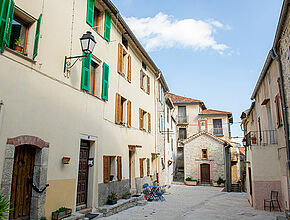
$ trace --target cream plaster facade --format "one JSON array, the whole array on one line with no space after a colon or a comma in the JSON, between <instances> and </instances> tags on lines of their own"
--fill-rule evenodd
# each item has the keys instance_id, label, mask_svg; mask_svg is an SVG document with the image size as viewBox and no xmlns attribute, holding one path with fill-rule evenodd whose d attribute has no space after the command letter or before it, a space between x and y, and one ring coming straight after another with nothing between
<instances>
[{"instance_id":1,"label":"cream plaster facade","mask_svg":"<svg viewBox=\"0 0 290 220\"><path fill-rule=\"evenodd\" d=\"M282 89L284 89L286 95L286 105L289 106L289 100L287 97L289 94L289 35L289 21L290 17L289 0L284 0L275 38L273 45L273 49L269 52L257 83L251 98L254 101L249 110L245 111L241 118L243 119L245 137L248 146L246 155L247 161L247 186L248 198L253 207L259 209L264 209L264 199L269 199L272 191L278 191L281 208L285 209L289 209L289 172L287 164L288 163L286 142L285 137L285 121L283 115L283 108ZM279 63L275 57L276 52L280 54L282 74L284 78L284 88L281 85Z\"/></svg>"},{"instance_id":2,"label":"cream plaster facade","mask_svg":"<svg viewBox=\"0 0 290 220\"><path fill-rule=\"evenodd\" d=\"M158 114L156 105L158 97L158 83L166 93L168 89L163 77L151 59L129 34L128 38L129 44L127 52L131 55L131 83L117 71L118 61L118 44L122 42L122 35L126 30L120 21L115 8L106 1L97 0L95 4L102 13L100 20L101 28L104 23L104 10L108 11L112 16L110 41L105 40L103 28L98 33L86 23L87 1L25 1L15 0L16 10L31 20L31 27L28 32L27 57L6 48L0 56L1 75L0 86L0 162L0 177L3 177L4 158L7 139L23 135L31 135L40 138L49 143L47 179L38 187L42 188L47 182L50 186L46 190L45 215L49 219L52 212L64 205L76 211L77 184L78 178L80 144L82 139L90 141L90 156L94 161L94 166L90 167L88 173L88 195L86 207L95 210L102 204L99 198L106 198L109 184L104 186L103 167L103 156L122 156L122 181L113 181L123 187L119 194L129 191L129 145L140 146L132 149L134 153L132 164L132 191L141 191L142 179L151 180L150 176L142 178L140 184L140 158L149 158L151 162L150 175L156 175L160 161L153 159L152 153L157 152L157 138L156 140ZM96 45L92 55L92 60L99 64L96 71L96 96L91 95L81 89L82 62L77 62L69 72L63 72L65 56L82 55L79 39L86 31L91 31L96 41ZM132 102L131 127L115 124L116 92ZM102 65L104 61L109 67L109 78L108 101L102 99L101 95L102 87ZM139 130L139 107L151 114L151 132ZM36 58L32 60L33 45L36 26L36 20L42 13L38 54ZM149 76L151 85L149 95L140 88L140 69ZM63 164L61 159L65 156L70 158L70 164ZM142 69L142 61L146 62L148 70Z\"/></svg>"}]
</instances>

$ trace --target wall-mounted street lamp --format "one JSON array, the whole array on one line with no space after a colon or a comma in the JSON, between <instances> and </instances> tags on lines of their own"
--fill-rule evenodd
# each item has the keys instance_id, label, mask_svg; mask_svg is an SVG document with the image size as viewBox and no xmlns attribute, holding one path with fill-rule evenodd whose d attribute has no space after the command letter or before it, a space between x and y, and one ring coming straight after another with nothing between
<instances>
[{"instance_id":1,"label":"wall-mounted street lamp","mask_svg":"<svg viewBox=\"0 0 290 220\"><path fill-rule=\"evenodd\" d=\"M80 39L81 47L84 54L84 55L79 56L75 56L69 57L65 56L64 68L64 72L66 72L66 70L70 70L74 65L80 58L87 57L88 55L89 54L93 52L96 42L94 38L94 37L90 31L87 31ZM71 65L71 62L67 62L67 60L71 60L72 59L76 59Z\"/></svg>"}]
</instances>

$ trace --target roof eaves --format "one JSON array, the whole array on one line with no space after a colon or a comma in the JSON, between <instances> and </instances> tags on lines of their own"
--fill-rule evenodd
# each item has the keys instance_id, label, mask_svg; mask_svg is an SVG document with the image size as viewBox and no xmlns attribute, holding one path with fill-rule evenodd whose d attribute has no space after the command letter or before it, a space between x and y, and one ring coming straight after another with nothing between
<instances>
[{"instance_id":1,"label":"roof eaves","mask_svg":"<svg viewBox=\"0 0 290 220\"><path fill-rule=\"evenodd\" d=\"M134 34L129 27L122 17L118 10L113 3L109 0L102 0L112 12L113 12L117 19L121 24L127 32L141 52L150 63L153 67L155 70L155 74L158 78L159 73L161 74L160 81L161 79L161 83L165 89L165 93L169 91L169 88L161 72L154 62L145 50Z\"/></svg>"}]
</instances>

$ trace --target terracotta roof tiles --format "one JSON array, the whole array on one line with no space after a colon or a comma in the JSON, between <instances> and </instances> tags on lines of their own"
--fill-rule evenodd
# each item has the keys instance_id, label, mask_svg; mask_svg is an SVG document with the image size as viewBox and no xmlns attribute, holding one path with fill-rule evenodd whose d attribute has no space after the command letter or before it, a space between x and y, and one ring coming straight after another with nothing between
<instances>
[{"instance_id":1,"label":"terracotta roof tiles","mask_svg":"<svg viewBox=\"0 0 290 220\"><path fill-rule=\"evenodd\" d=\"M195 103L193 102L198 103L203 103L203 101L202 100L194 99L182 96L176 95L171 93L167 93L166 96L167 97L171 99L173 103Z\"/></svg>"}]
</instances>

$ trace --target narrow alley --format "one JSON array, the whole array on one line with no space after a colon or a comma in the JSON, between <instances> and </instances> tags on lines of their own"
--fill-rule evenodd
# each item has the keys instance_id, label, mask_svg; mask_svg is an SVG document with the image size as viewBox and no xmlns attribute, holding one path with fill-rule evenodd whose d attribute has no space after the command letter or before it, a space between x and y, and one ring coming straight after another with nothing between
<instances>
[{"instance_id":1,"label":"narrow alley","mask_svg":"<svg viewBox=\"0 0 290 220\"><path fill-rule=\"evenodd\" d=\"M215 219L224 220L228 219L247 220L245 219L266 220L274 220L276 216L281 215L279 212L271 212L253 209L248 202L245 193L231 193L221 192L222 188L218 187L195 186L177 185L172 185L164 197L166 198L166 202L150 202L144 206L137 206L124 211L109 217L103 218L101 219L112 220L139 219L137 220L146 219L154 219L194 220L204 219L202 220Z\"/></svg>"}]
</instances>

